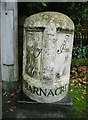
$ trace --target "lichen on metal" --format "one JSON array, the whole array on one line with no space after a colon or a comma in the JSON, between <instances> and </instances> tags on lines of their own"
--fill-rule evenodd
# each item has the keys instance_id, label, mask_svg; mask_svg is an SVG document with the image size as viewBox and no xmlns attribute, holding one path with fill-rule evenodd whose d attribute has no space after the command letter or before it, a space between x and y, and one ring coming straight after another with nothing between
<instances>
[{"instance_id":1,"label":"lichen on metal","mask_svg":"<svg viewBox=\"0 0 88 120\"><path fill-rule=\"evenodd\" d=\"M23 80L24 78L23 86L23 90L25 94L34 100L41 102L50 103L58 101L62 99L67 95L68 91L70 74L70 68L72 52L73 41L74 31L74 25L71 19L67 16L61 13L55 12L43 12L31 16L27 18L24 24L24 37L23 56Z\"/></svg>"}]
</instances>

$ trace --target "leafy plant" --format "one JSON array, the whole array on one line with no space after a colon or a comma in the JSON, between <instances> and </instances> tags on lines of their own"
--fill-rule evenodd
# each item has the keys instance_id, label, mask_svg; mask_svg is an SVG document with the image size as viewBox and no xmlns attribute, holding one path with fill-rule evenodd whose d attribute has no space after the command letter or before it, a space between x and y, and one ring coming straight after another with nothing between
<instances>
[{"instance_id":1,"label":"leafy plant","mask_svg":"<svg viewBox=\"0 0 88 120\"><path fill-rule=\"evenodd\" d=\"M88 53L87 55L88 51L88 45L86 46L79 45L75 47L73 47L73 58L79 58L77 59L84 58L88 58Z\"/></svg>"}]
</instances>

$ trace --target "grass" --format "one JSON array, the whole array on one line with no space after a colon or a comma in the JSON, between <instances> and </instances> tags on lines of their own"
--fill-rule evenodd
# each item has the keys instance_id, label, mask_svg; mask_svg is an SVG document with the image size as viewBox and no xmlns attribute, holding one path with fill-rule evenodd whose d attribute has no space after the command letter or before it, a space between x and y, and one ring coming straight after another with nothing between
<instances>
[{"instance_id":1,"label":"grass","mask_svg":"<svg viewBox=\"0 0 88 120\"><path fill-rule=\"evenodd\" d=\"M70 88L70 93L73 100L74 108L74 114L75 116L73 117L80 118L86 118L86 112L87 112L86 110L88 107L87 101L88 102L87 96L87 92L86 94L88 87L86 90L86 86L87 88L88 86L82 85L84 84L79 84L79 86L77 85L72 85L70 82L70 86L69 90Z\"/></svg>"},{"instance_id":2,"label":"grass","mask_svg":"<svg viewBox=\"0 0 88 120\"><path fill-rule=\"evenodd\" d=\"M71 69L70 85L69 89L70 93L71 96L73 100L74 116L76 118L87 118L88 110L88 78L87 80L88 72L88 65L87 65L88 63L86 63L88 60L88 59L73 59L72 64L73 65ZM74 64L78 64L76 65L74 67Z\"/></svg>"},{"instance_id":3,"label":"grass","mask_svg":"<svg viewBox=\"0 0 88 120\"><path fill-rule=\"evenodd\" d=\"M86 65L84 66L88 66L88 58L82 59L84 58L77 59L79 58L75 58L73 59L72 60L72 65L76 66L80 66L79 65L81 66Z\"/></svg>"},{"instance_id":4,"label":"grass","mask_svg":"<svg viewBox=\"0 0 88 120\"><path fill-rule=\"evenodd\" d=\"M88 110L88 78L87 80L88 76L88 58L82 59L83 58L79 59L76 58L72 59L72 63L71 76L70 85L69 89L71 96L73 100L74 105L73 108L74 106L74 110L75 116L73 117L80 118L87 118Z\"/></svg>"}]
</instances>

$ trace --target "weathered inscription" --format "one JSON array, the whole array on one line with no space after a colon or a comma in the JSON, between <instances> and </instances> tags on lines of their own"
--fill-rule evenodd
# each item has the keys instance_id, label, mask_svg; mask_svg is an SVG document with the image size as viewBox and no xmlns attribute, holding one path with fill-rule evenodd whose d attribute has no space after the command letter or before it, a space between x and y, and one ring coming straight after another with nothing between
<instances>
[{"instance_id":1,"label":"weathered inscription","mask_svg":"<svg viewBox=\"0 0 88 120\"><path fill-rule=\"evenodd\" d=\"M65 91L66 93L67 88L67 84L66 84L63 86L61 86L55 89L56 90L50 89L44 89L42 88L29 85L25 80L24 82L24 86L26 89L27 90L31 93L39 96L47 96L45 97L53 96L57 96L64 93Z\"/></svg>"},{"instance_id":2,"label":"weathered inscription","mask_svg":"<svg viewBox=\"0 0 88 120\"><path fill-rule=\"evenodd\" d=\"M64 62L67 62L69 58L68 54L67 56L66 54Z\"/></svg>"},{"instance_id":3,"label":"weathered inscription","mask_svg":"<svg viewBox=\"0 0 88 120\"><path fill-rule=\"evenodd\" d=\"M59 101L65 97L67 95L69 84L70 71L71 57L73 42L73 37L74 25L70 18L63 14L54 12L41 12L43 13L36 14L26 19L25 23L24 24L24 35L23 60L23 77L24 81L23 86L23 90L26 95L32 99L43 103L50 103L54 102Z\"/></svg>"},{"instance_id":4,"label":"weathered inscription","mask_svg":"<svg viewBox=\"0 0 88 120\"><path fill-rule=\"evenodd\" d=\"M67 34L66 36L65 34L64 42L57 51L57 54L60 54L64 52L69 52L69 46L67 44L69 41L69 37L71 37Z\"/></svg>"},{"instance_id":5,"label":"weathered inscription","mask_svg":"<svg viewBox=\"0 0 88 120\"><path fill-rule=\"evenodd\" d=\"M63 70L61 74L59 73L56 74L56 76L59 80L63 75L65 75L69 72L66 70L68 70L67 66L63 68Z\"/></svg>"}]
</instances>

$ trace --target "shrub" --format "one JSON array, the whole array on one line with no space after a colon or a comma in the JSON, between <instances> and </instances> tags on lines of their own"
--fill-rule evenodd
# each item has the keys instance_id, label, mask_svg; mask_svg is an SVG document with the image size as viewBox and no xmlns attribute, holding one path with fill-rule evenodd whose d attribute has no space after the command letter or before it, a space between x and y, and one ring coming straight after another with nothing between
<instances>
[{"instance_id":1,"label":"shrub","mask_svg":"<svg viewBox=\"0 0 88 120\"><path fill-rule=\"evenodd\" d=\"M72 54L73 58L79 58L77 59L84 58L88 58L88 44L87 46L77 45L79 46L74 46L73 49L73 53Z\"/></svg>"}]
</instances>

